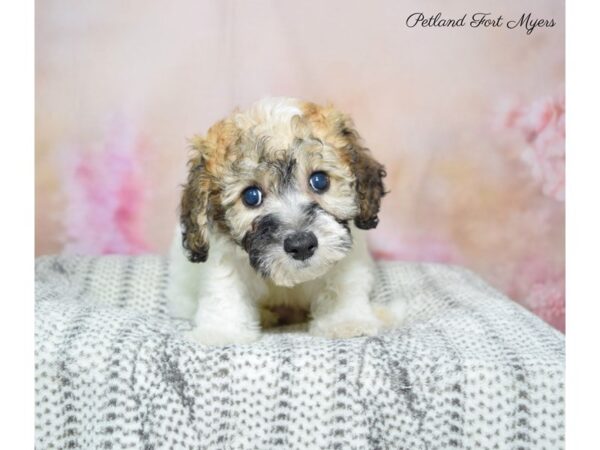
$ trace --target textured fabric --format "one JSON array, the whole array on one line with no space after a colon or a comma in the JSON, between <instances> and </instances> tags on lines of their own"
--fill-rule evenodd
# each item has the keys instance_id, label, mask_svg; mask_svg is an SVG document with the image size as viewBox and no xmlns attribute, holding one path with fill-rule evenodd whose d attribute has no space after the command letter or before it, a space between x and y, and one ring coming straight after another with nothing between
<instances>
[{"instance_id":1,"label":"textured fabric","mask_svg":"<svg viewBox=\"0 0 600 450\"><path fill-rule=\"evenodd\" d=\"M334 341L313 337L296 328L267 333L255 344L212 348L188 342L181 335L192 326L186 321L170 319L165 308L166 260L155 256L135 257L112 256L104 257L40 257L36 262L36 448L236 448L445 449L453 447L474 448L563 448L564 336L463 269L433 264L380 263L373 302L408 301L408 319L403 327L377 336Z\"/></svg>"}]
</instances>

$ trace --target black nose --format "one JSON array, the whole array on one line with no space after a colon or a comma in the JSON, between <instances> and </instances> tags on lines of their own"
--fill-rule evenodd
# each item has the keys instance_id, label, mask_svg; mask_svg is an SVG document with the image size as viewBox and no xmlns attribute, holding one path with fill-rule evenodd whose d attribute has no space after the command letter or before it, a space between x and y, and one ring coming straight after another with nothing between
<instances>
[{"instance_id":1,"label":"black nose","mask_svg":"<svg viewBox=\"0 0 600 450\"><path fill-rule=\"evenodd\" d=\"M297 260L305 260L311 257L314 253L318 246L318 241L314 233L310 232L297 232L285 238L283 245L284 245L284 250Z\"/></svg>"}]
</instances>

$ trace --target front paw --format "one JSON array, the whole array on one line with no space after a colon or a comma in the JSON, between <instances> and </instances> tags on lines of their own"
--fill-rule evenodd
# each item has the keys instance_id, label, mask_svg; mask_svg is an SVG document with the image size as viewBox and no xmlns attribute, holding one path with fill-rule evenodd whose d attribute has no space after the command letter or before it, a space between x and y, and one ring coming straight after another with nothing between
<instances>
[{"instance_id":1,"label":"front paw","mask_svg":"<svg viewBox=\"0 0 600 450\"><path fill-rule=\"evenodd\" d=\"M334 339L341 339L362 336L373 336L377 334L381 326L380 322L375 317L365 318L337 318L333 317L324 319L315 319L310 323L309 331L312 335Z\"/></svg>"},{"instance_id":2,"label":"front paw","mask_svg":"<svg viewBox=\"0 0 600 450\"><path fill-rule=\"evenodd\" d=\"M235 344L247 344L257 341L260 337L260 333L258 330L248 329L240 329L205 327L196 327L185 334L186 339L199 344L213 346L223 346Z\"/></svg>"}]
</instances>

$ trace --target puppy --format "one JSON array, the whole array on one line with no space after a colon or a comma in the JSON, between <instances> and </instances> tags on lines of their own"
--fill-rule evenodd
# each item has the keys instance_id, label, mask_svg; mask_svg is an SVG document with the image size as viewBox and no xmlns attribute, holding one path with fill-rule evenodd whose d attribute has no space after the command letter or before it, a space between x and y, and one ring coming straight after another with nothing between
<instances>
[{"instance_id":1,"label":"puppy","mask_svg":"<svg viewBox=\"0 0 600 450\"><path fill-rule=\"evenodd\" d=\"M402 319L403 311L375 313L369 301L374 279L374 265L366 246L364 231L377 226L380 202L385 192L383 181L385 170L362 144L350 118L332 107L291 99L278 98L259 101L245 112L235 112L209 129L206 136L193 138L188 178L181 199L179 228L171 248L170 275L167 295L172 315L195 320L195 327L189 336L199 343L217 345L252 342L260 337L261 307L289 307L307 310L310 317L309 332L315 335L334 338L374 335L386 323L397 323Z\"/></svg>"}]
</instances>

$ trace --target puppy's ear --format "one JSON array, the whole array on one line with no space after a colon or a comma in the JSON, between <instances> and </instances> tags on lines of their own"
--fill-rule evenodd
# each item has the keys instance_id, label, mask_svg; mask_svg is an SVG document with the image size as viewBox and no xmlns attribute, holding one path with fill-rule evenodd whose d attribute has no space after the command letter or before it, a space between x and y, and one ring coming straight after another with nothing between
<instances>
[{"instance_id":1,"label":"puppy's ear","mask_svg":"<svg viewBox=\"0 0 600 450\"><path fill-rule=\"evenodd\" d=\"M345 143L343 150L345 152L351 168L355 176L356 182L356 200L359 211L354 220L355 225L361 229L368 229L375 228L379 222L378 215L380 207L381 199L386 193L383 180L386 175L385 167L373 158L368 148L364 147L361 143L361 139L352 122L349 118L345 117L338 121L337 127Z\"/></svg>"},{"instance_id":2,"label":"puppy's ear","mask_svg":"<svg viewBox=\"0 0 600 450\"><path fill-rule=\"evenodd\" d=\"M209 247L208 238L208 220L207 216L210 185L206 172L204 156L202 152L203 141L197 138L192 145L197 154L188 161L189 170L187 182L184 186L180 207L180 219L182 234L182 244L188 259L194 263L207 261Z\"/></svg>"}]
</instances>

